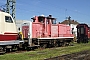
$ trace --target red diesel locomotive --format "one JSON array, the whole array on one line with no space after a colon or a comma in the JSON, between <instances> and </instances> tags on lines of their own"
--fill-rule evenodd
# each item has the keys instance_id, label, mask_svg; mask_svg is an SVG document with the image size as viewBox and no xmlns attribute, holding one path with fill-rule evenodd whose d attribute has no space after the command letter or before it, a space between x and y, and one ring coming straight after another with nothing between
<instances>
[{"instance_id":1,"label":"red diesel locomotive","mask_svg":"<svg viewBox=\"0 0 90 60\"><path fill-rule=\"evenodd\" d=\"M25 22L24 21L21 27L22 32L23 34L24 40L30 41L27 43L31 46L33 46L37 45L46 47L49 46L57 46L64 45L71 42L72 41L74 37L72 33L71 35L71 27L64 24L60 24L56 23L56 18L53 18L52 15L50 15L46 17L44 16L36 16L32 18L33 20L33 22L29 21Z\"/></svg>"}]
</instances>

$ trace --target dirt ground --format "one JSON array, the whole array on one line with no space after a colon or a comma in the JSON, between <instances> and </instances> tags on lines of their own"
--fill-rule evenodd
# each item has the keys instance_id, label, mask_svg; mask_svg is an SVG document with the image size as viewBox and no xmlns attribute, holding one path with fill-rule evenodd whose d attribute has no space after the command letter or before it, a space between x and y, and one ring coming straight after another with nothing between
<instances>
[{"instance_id":1,"label":"dirt ground","mask_svg":"<svg viewBox=\"0 0 90 60\"><path fill-rule=\"evenodd\" d=\"M85 51L80 52L76 53L70 54L65 55L52 58L46 59L44 60L90 60L90 50Z\"/></svg>"}]
</instances>

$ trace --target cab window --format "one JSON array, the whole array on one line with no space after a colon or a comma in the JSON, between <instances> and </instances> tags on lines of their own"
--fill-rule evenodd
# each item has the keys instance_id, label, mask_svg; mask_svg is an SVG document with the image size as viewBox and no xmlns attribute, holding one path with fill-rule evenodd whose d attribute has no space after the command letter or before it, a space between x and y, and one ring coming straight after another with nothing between
<instances>
[{"instance_id":1,"label":"cab window","mask_svg":"<svg viewBox=\"0 0 90 60\"><path fill-rule=\"evenodd\" d=\"M13 21L11 17L9 16L5 16L5 22L12 23L13 23Z\"/></svg>"},{"instance_id":2,"label":"cab window","mask_svg":"<svg viewBox=\"0 0 90 60\"><path fill-rule=\"evenodd\" d=\"M52 24L56 24L56 20L52 20Z\"/></svg>"}]
</instances>

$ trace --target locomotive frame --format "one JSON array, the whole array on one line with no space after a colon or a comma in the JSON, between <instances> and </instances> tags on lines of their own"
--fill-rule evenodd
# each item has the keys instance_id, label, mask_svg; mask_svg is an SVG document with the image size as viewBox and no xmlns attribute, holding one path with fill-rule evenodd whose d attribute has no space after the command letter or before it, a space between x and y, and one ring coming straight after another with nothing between
<instances>
[{"instance_id":1,"label":"locomotive frame","mask_svg":"<svg viewBox=\"0 0 90 60\"><path fill-rule=\"evenodd\" d=\"M48 17L42 16L36 16L32 18L33 20L33 22L29 21L23 22L21 27L22 31L23 34L24 32L23 36L24 34L24 40L26 40L30 43L28 43L30 47L35 46L40 46L45 48L46 47L56 46L60 46L63 45L64 46L68 44L73 41L74 36L72 36L74 35L70 33L71 31L71 30L70 26L69 26L62 24L57 24L56 22L56 18L53 18L50 14Z\"/></svg>"}]
</instances>

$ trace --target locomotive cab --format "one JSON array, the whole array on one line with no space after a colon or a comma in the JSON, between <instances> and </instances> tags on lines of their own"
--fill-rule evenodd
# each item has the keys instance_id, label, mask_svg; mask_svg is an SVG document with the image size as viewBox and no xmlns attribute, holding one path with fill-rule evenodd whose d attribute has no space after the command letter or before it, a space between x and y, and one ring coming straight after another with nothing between
<instances>
[{"instance_id":1,"label":"locomotive cab","mask_svg":"<svg viewBox=\"0 0 90 60\"><path fill-rule=\"evenodd\" d=\"M47 23L50 24L56 24L56 18L53 18L52 15L49 15L47 18Z\"/></svg>"},{"instance_id":2,"label":"locomotive cab","mask_svg":"<svg viewBox=\"0 0 90 60\"><path fill-rule=\"evenodd\" d=\"M45 23L45 17L43 16L36 16L30 19L34 20L33 21L33 22L38 23Z\"/></svg>"}]
</instances>

